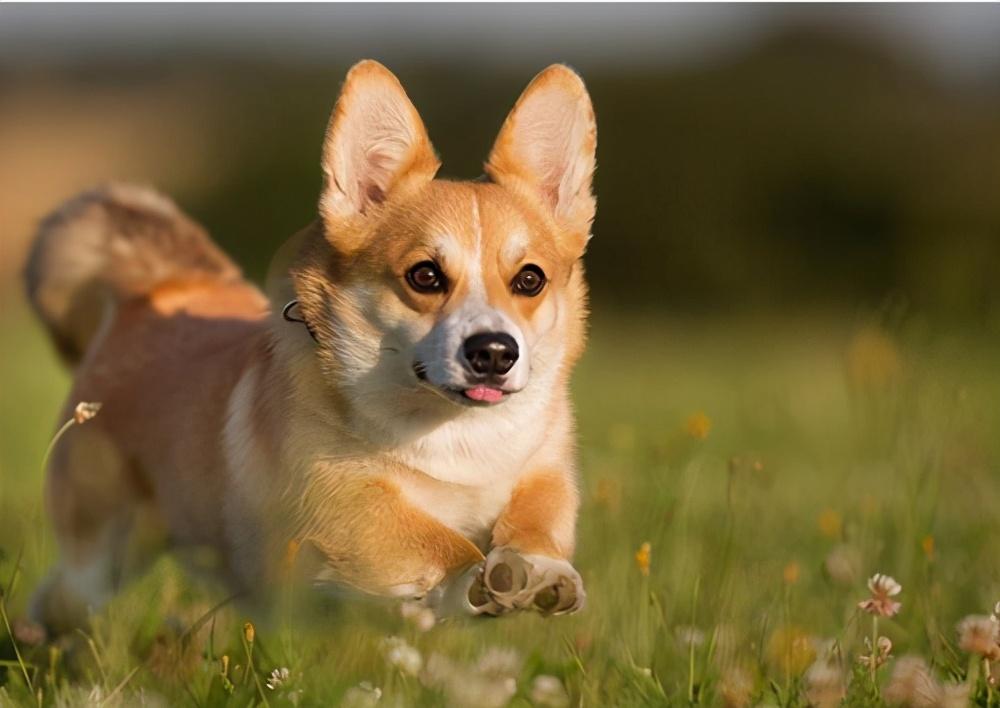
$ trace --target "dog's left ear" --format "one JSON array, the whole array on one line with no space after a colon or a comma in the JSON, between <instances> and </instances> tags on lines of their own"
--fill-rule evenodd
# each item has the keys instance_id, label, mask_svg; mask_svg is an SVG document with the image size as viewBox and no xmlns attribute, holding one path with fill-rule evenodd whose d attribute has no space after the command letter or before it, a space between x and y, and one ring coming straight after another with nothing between
<instances>
[{"instance_id":1,"label":"dog's left ear","mask_svg":"<svg viewBox=\"0 0 1000 708\"><path fill-rule=\"evenodd\" d=\"M596 122L590 98L580 77L567 66L558 64L549 67L536 76L522 94L501 128L485 168L490 178L503 186L527 194L548 211L558 225L582 252L595 214L596 202L591 190L592 177L596 164Z\"/></svg>"},{"instance_id":2,"label":"dog's left ear","mask_svg":"<svg viewBox=\"0 0 1000 708\"><path fill-rule=\"evenodd\" d=\"M353 66L347 76L328 126L324 143L322 162L325 179L319 209L327 230L327 238L348 252L361 244L351 242L351 235L359 232L358 221L371 213L394 192L431 181L440 165L419 114L393 73L377 61L365 60Z\"/></svg>"}]
</instances>

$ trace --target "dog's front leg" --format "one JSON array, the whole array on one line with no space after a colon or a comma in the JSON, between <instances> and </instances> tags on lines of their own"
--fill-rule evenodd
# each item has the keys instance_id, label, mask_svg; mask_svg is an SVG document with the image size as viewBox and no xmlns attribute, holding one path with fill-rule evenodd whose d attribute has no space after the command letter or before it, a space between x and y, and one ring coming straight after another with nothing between
<instances>
[{"instance_id":1,"label":"dog's front leg","mask_svg":"<svg viewBox=\"0 0 1000 708\"><path fill-rule=\"evenodd\" d=\"M481 577L481 593L492 601L491 606L501 611L515 609L536 609L548 615L574 612L582 608L586 599L581 577L570 562L575 543L575 526L579 497L574 478L569 470L543 469L526 474L514 488L510 501L495 524L492 538L493 548L487 557ZM469 599L476 595L475 585Z\"/></svg>"},{"instance_id":2,"label":"dog's front leg","mask_svg":"<svg viewBox=\"0 0 1000 708\"><path fill-rule=\"evenodd\" d=\"M378 595L403 598L416 598L425 596L445 580L459 575L462 571L483 561L483 554L472 542L409 503L391 479L374 477L339 483L323 497L324 503L315 510L300 540L316 548L321 554L320 571L314 579L331 581Z\"/></svg>"}]
</instances>

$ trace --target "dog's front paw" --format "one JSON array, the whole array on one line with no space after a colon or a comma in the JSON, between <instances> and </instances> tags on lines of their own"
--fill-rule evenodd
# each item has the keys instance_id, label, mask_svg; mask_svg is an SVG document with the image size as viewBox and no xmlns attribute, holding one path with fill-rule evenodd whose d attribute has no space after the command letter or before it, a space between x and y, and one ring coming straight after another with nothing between
<instances>
[{"instance_id":1,"label":"dog's front paw","mask_svg":"<svg viewBox=\"0 0 1000 708\"><path fill-rule=\"evenodd\" d=\"M495 606L503 611L519 609L532 609L547 615L567 614L578 611L584 606L586 597L581 576L567 560L534 554L522 554L508 547L499 547L492 550L487 557L483 568L481 594L490 601L489 608ZM474 584L469 593L472 602L471 592L477 590Z\"/></svg>"}]
</instances>

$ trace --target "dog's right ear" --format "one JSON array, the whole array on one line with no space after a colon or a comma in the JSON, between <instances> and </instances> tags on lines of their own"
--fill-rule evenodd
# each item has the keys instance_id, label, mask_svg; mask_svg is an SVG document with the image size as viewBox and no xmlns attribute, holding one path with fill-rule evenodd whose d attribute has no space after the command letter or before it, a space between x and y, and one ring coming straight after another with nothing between
<instances>
[{"instance_id":1,"label":"dog's right ear","mask_svg":"<svg viewBox=\"0 0 1000 708\"><path fill-rule=\"evenodd\" d=\"M319 208L329 240L341 250L351 251L362 244L351 242L351 236L359 231L357 222L379 207L393 191L403 190L431 181L440 165L420 117L397 78L384 65L372 60L364 60L353 66L347 76L326 131L322 160L324 183Z\"/></svg>"}]
</instances>

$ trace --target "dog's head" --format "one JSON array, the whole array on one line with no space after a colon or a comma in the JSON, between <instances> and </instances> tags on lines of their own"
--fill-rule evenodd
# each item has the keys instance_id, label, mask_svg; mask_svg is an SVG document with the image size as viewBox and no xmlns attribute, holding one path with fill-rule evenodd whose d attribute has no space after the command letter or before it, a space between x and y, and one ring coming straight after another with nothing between
<instances>
[{"instance_id":1,"label":"dog's head","mask_svg":"<svg viewBox=\"0 0 1000 708\"><path fill-rule=\"evenodd\" d=\"M566 373L582 348L586 293L581 261L596 208L590 184L595 165L596 127L591 102L580 77L563 65L550 66L532 81L507 117L485 166L487 179L471 182L435 180L439 163L418 113L394 75L377 62L364 61L350 70L326 132L322 163L325 177L316 232L293 274L301 307L317 338L317 349L325 372L350 408L372 424L383 424L418 413L454 418L476 408L507 407L520 398L548 399L553 389L564 386Z\"/></svg>"}]
</instances>

